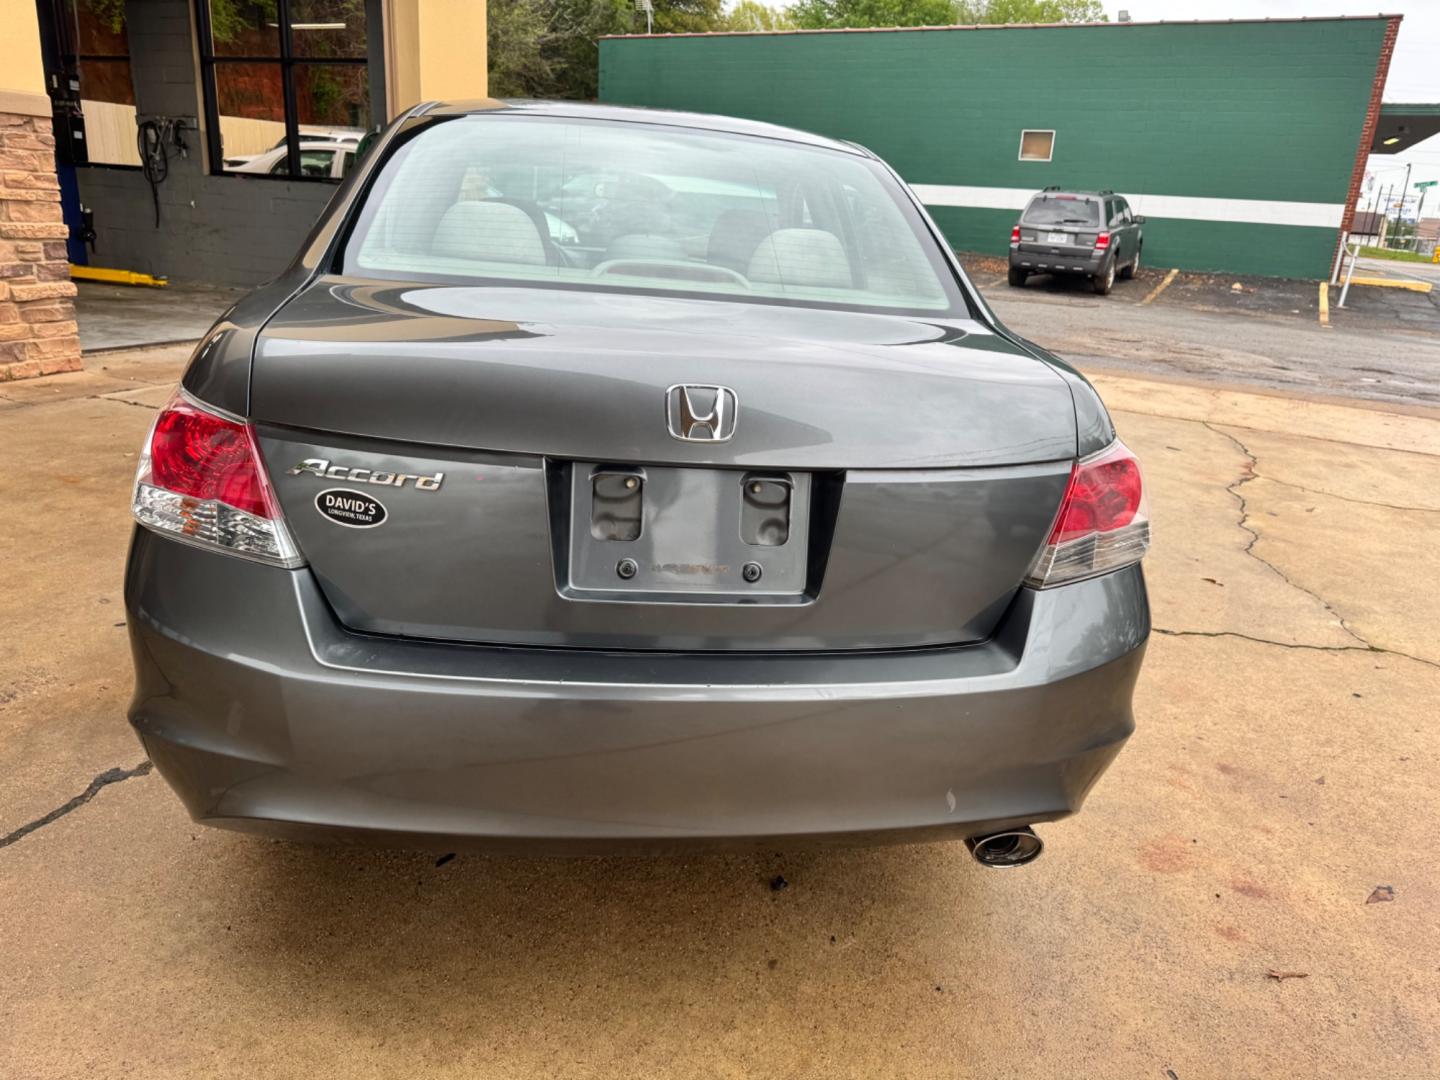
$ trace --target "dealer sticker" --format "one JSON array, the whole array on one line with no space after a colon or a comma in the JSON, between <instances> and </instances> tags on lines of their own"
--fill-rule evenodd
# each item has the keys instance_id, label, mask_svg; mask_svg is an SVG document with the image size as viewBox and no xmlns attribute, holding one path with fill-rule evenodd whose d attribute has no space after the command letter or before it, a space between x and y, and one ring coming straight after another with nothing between
<instances>
[{"instance_id":1,"label":"dealer sticker","mask_svg":"<svg viewBox=\"0 0 1440 1080\"><path fill-rule=\"evenodd\" d=\"M388 516L385 506L372 496L348 489L327 489L316 495L315 506L322 516L339 525L351 528L373 528L383 523Z\"/></svg>"}]
</instances>

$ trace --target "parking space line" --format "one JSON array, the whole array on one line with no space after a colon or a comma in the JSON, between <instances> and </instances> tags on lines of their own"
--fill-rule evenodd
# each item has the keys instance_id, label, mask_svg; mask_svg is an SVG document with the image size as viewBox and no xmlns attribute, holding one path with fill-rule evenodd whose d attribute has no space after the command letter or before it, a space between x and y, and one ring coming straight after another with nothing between
<instances>
[{"instance_id":1,"label":"parking space line","mask_svg":"<svg viewBox=\"0 0 1440 1080\"><path fill-rule=\"evenodd\" d=\"M1321 281L1319 287L1319 322L1321 326L1329 327L1328 281Z\"/></svg>"},{"instance_id":2,"label":"parking space line","mask_svg":"<svg viewBox=\"0 0 1440 1080\"><path fill-rule=\"evenodd\" d=\"M1425 293L1431 292L1433 287L1431 283L1408 278L1399 279L1365 276L1352 276L1351 285L1359 285L1394 288L1410 291Z\"/></svg>"},{"instance_id":3,"label":"parking space line","mask_svg":"<svg viewBox=\"0 0 1440 1080\"><path fill-rule=\"evenodd\" d=\"M1178 268L1172 268L1161 282L1144 297L1140 302L1141 306L1150 304L1169 286L1179 273Z\"/></svg>"}]
</instances>

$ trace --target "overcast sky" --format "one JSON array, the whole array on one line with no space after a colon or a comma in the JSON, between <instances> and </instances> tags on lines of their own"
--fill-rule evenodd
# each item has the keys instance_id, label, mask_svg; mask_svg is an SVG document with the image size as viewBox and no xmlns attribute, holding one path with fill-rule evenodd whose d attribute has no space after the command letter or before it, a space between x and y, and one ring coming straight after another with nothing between
<instances>
[{"instance_id":1,"label":"overcast sky","mask_svg":"<svg viewBox=\"0 0 1440 1080\"><path fill-rule=\"evenodd\" d=\"M1397 14L1404 15L1383 98L1388 102L1440 102L1440 0L1273 0L1104 0L1104 7L1113 22L1121 9L1128 11L1133 21L1253 18L1295 18L1304 16ZM1368 167L1379 185L1403 183L1406 162L1414 165L1410 182L1440 178L1440 135L1433 136L1406 154L1372 156Z\"/></svg>"}]
</instances>

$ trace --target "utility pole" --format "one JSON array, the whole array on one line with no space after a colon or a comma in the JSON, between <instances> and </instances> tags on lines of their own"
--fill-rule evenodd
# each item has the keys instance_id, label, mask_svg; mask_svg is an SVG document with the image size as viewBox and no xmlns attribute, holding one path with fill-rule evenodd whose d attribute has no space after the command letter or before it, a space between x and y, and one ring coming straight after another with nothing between
<instances>
[{"instance_id":1,"label":"utility pole","mask_svg":"<svg viewBox=\"0 0 1440 1080\"><path fill-rule=\"evenodd\" d=\"M1397 211L1397 232L1403 222L1403 216L1405 207L1405 203L1408 196L1411 172L1411 163L1407 163L1406 168L1405 179L1401 191L1399 207Z\"/></svg>"},{"instance_id":2,"label":"utility pole","mask_svg":"<svg viewBox=\"0 0 1440 1080\"><path fill-rule=\"evenodd\" d=\"M1379 233L1377 241L1378 246L1383 249L1385 245L1386 236L1388 224L1388 215L1391 187L1386 187L1381 206L1379 229Z\"/></svg>"}]
</instances>

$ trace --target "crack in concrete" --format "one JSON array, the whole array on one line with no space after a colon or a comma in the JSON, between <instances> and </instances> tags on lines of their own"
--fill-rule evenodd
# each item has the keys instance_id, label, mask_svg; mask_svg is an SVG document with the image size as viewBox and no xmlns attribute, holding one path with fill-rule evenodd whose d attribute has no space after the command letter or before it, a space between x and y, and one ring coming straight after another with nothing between
<instances>
[{"instance_id":1,"label":"crack in concrete","mask_svg":"<svg viewBox=\"0 0 1440 1080\"><path fill-rule=\"evenodd\" d=\"M1333 616L1342 630L1367 650L1382 651L1353 629L1333 606L1318 594L1294 581L1282 570L1254 550L1261 537L1260 533L1248 524L1250 516L1247 499L1239 490L1245 485L1259 477L1257 456L1239 439L1208 421L1204 421L1203 426L1231 442L1247 459L1246 469L1238 479L1227 486L1226 491L1236 499L1240 510L1239 527L1250 536L1250 540L1243 549L1243 553L1253 558L1274 573L1289 586L1311 597Z\"/></svg>"},{"instance_id":2,"label":"crack in concrete","mask_svg":"<svg viewBox=\"0 0 1440 1080\"><path fill-rule=\"evenodd\" d=\"M1400 651L1367 644L1363 645L1324 645L1282 641L1268 639L1233 631L1179 630L1152 626L1152 631L1157 634L1174 637L1233 638L1259 644L1294 650L1328 652L1353 652L1394 656L1416 662L1440 670L1440 662Z\"/></svg>"},{"instance_id":3,"label":"crack in concrete","mask_svg":"<svg viewBox=\"0 0 1440 1080\"><path fill-rule=\"evenodd\" d=\"M1281 480L1271 476L1264 476L1267 482L1277 484L1307 493L1360 505L1391 509L1402 512L1425 513L1440 513L1440 507L1427 507L1409 506L1356 498L1322 489L1314 489L1293 482Z\"/></svg>"},{"instance_id":4,"label":"crack in concrete","mask_svg":"<svg viewBox=\"0 0 1440 1080\"><path fill-rule=\"evenodd\" d=\"M84 791L43 816L28 823L0 838L0 849L12 844L33 832L50 824L92 800L104 786L147 774L153 769L153 762L144 760L132 769L112 768L96 776Z\"/></svg>"},{"instance_id":5,"label":"crack in concrete","mask_svg":"<svg viewBox=\"0 0 1440 1080\"><path fill-rule=\"evenodd\" d=\"M102 401L121 404L157 412L159 407L125 399L126 398L107 396L107 394L100 394L96 395L87 395L87 400Z\"/></svg>"},{"instance_id":6,"label":"crack in concrete","mask_svg":"<svg viewBox=\"0 0 1440 1080\"><path fill-rule=\"evenodd\" d=\"M86 400L97 401L105 401L158 411L158 407L106 395L127 392L125 387L92 394L78 394L50 399L34 398L29 401L0 394L0 404L17 410L38 408L64 404L70 402ZM166 385L162 383L138 383L135 388L140 390Z\"/></svg>"},{"instance_id":7,"label":"crack in concrete","mask_svg":"<svg viewBox=\"0 0 1440 1080\"><path fill-rule=\"evenodd\" d=\"M1381 443L1331 437L1308 432L1292 432L1287 433L1299 438L1344 447L1357 447L1389 453L1406 454L1431 458L1440 457L1440 453L1414 448L1402 448ZM1213 422L1192 416L1144 410L1133 406L1112 408L1112 414L1129 414L1204 426L1208 426ZM1265 428L1232 420L1223 422L1230 428L1267 434L1278 433L1275 428ZM1196 386L1200 391L1245 394L1251 391L1223 386ZM1381 408L1374 410L1394 416L1427 419L1432 417L1413 417L1406 413L1397 413ZM1113 372L1117 376L1138 381L1147 381L1130 372ZM1342 402L1336 402L1337 407L1349 407L1366 411L1352 402L1347 406ZM1304 401L1303 397L1298 398L1293 394L1282 394L1277 396ZM1434 406L1426 406L1429 410L1436 411ZM1101 370L1098 375L1110 374Z\"/></svg>"}]
</instances>

